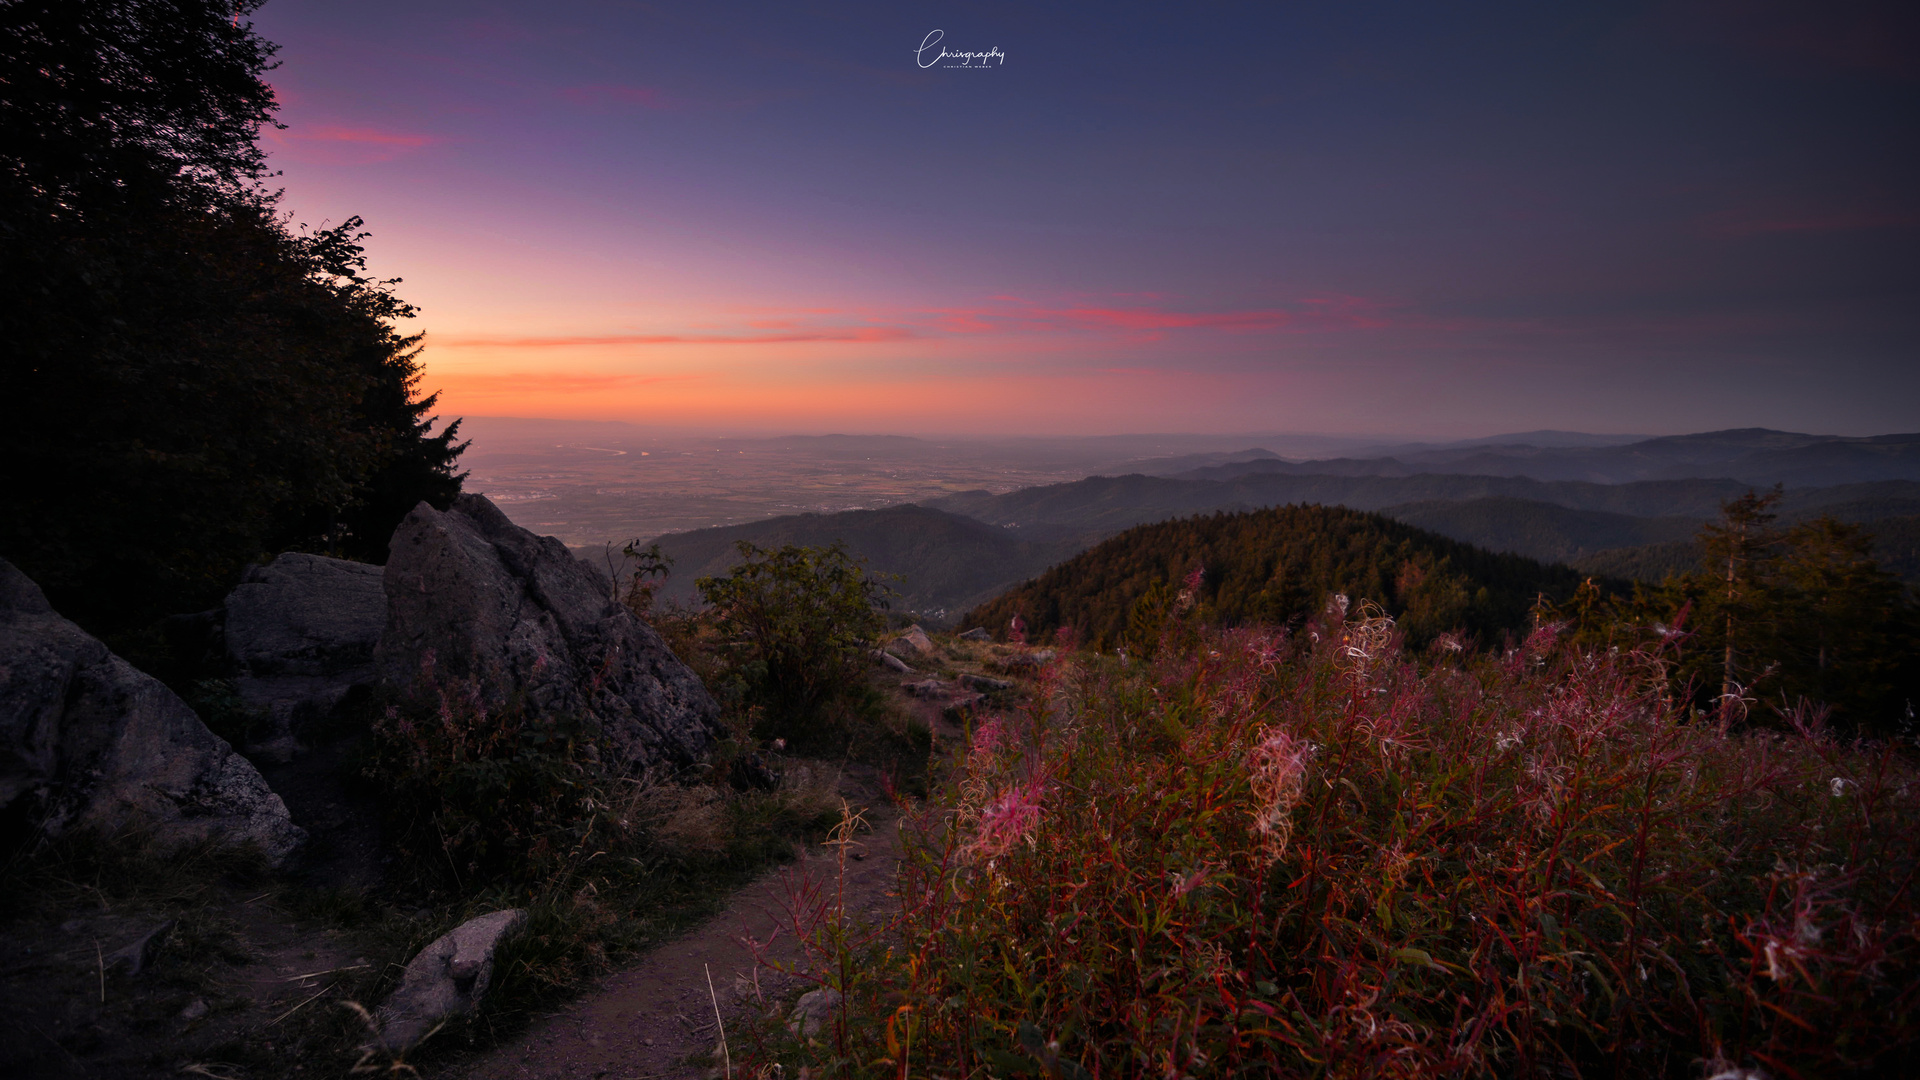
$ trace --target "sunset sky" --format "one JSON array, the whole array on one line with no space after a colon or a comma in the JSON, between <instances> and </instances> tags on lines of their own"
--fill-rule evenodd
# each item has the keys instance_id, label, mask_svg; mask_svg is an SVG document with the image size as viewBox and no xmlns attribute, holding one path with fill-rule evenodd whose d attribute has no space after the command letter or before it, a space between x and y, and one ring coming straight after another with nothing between
<instances>
[{"instance_id":1,"label":"sunset sky","mask_svg":"<svg viewBox=\"0 0 1920 1080\"><path fill-rule=\"evenodd\" d=\"M1294 431L1449 436L1543 428L1659 433L1754 425L1852 435L1920 429L1920 23L1908 5L1735 3L1296 4L516 3L270 0L254 21L283 50L273 78L287 129L266 133L296 223L367 219L371 265L421 310L428 385L451 414L614 419L738 430L933 433ZM1001 54L961 63L939 52Z\"/></svg>"}]
</instances>

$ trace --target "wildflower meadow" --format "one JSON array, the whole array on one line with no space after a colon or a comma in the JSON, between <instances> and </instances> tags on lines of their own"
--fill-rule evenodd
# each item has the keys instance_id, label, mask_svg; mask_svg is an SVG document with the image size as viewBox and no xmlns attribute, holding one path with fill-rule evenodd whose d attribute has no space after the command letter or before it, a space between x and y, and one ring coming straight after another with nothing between
<instances>
[{"instance_id":1,"label":"wildflower meadow","mask_svg":"<svg viewBox=\"0 0 1920 1080\"><path fill-rule=\"evenodd\" d=\"M1154 663L1062 649L1023 710L976 721L937 798L903 825L909 849L891 918L853 933L843 918L808 922L817 980L841 997L830 1023L795 1052L819 1073L903 1077L1065 1076L1674 1076L1734 1078L1885 1075L1911 1054L1920 1031L1920 912L1912 881L1920 848L1920 783L1910 745L1836 739L1805 712L1792 730L1732 730L1671 693L1672 640L1629 652L1578 647L1549 622L1512 647L1476 652L1445 636L1410 656L1393 621L1369 605L1334 604L1300 630L1212 631L1174 621Z\"/></svg>"}]
</instances>

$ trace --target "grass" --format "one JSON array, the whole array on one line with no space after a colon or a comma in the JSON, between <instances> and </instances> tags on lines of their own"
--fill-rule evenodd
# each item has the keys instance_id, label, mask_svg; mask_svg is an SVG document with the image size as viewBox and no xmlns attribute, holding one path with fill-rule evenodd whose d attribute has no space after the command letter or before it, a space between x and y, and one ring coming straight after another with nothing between
<instances>
[{"instance_id":1,"label":"grass","mask_svg":"<svg viewBox=\"0 0 1920 1080\"><path fill-rule=\"evenodd\" d=\"M1181 626L1155 664L1063 654L1024 710L986 722L928 810L911 826L898 910L885 926L847 928L823 893L798 920L825 982L847 996L828 1033L804 1046L773 1024L734 1063L807 1065L815 1074L912 1077L1059 1076L1732 1076L1751 1069L1775 1078L1884 1075L1920 1043L1920 777L1911 746L1835 740L1806 721L1791 732L1727 731L1668 702L1668 652L1591 653L1561 643L1550 625L1510 650L1475 656L1440 640L1426 656L1405 656L1392 622L1363 608L1349 618L1336 609L1292 638L1261 629L1218 634Z\"/></svg>"}]
</instances>

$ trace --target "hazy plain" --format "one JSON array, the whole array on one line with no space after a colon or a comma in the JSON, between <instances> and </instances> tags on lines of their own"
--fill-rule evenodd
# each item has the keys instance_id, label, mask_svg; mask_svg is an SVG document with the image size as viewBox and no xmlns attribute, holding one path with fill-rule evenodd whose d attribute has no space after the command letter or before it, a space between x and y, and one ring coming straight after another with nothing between
<instances>
[{"instance_id":1,"label":"hazy plain","mask_svg":"<svg viewBox=\"0 0 1920 1080\"><path fill-rule=\"evenodd\" d=\"M1001 492L1102 474L1151 469L1160 458L1227 453L1258 447L1301 458L1344 449L1365 440L1335 437L1234 434L1001 439L917 438L889 435L734 437L653 429L627 424L476 417L464 421L460 434L472 442L461 463L469 473L465 489L487 495L518 524L580 548L783 515L880 508L970 490Z\"/></svg>"}]
</instances>

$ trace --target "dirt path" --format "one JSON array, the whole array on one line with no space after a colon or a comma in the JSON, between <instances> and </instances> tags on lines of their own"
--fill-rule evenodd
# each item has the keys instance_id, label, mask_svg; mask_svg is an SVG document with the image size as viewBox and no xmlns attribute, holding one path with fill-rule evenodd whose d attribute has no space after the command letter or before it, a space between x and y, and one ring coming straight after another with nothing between
<instances>
[{"instance_id":1,"label":"dirt path","mask_svg":"<svg viewBox=\"0 0 1920 1080\"><path fill-rule=\"evenodd\" d=\"M751 942L772 942L766 955L784 961L798 960L797 942L782 927L790 924L789 907L795 886L807 880L833 890L840 864L834 848L820 845L789 866L771 872L735 894L723 912L684 937L663 945L561 1010L535 1023L525 1035L480 1057L431 1071L433 1076L461 1080L665 1080L706 1075L707 1067L687 1064L687 1058L712 1051L719 1040L714 1021L715 998L732 1031L741 1029L735 1020L767 1003L784 1002L803 986L800 979L756 967ZM845 864L844 905L850 918L885 918L901 852L897 812L873 795L878 785L853 768L841 788L852 809L864 812L872 831L860 833Z\"/></svg>"}]
</instances>

